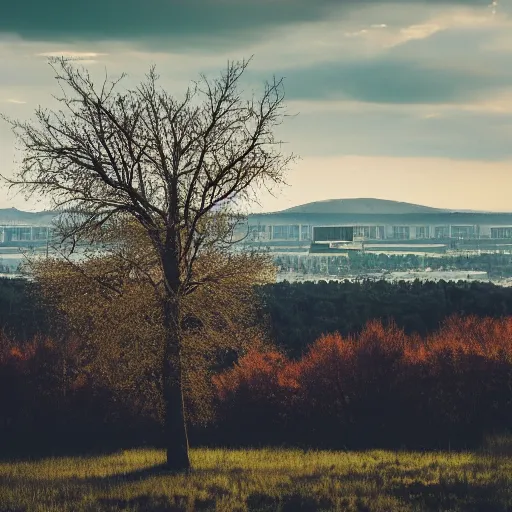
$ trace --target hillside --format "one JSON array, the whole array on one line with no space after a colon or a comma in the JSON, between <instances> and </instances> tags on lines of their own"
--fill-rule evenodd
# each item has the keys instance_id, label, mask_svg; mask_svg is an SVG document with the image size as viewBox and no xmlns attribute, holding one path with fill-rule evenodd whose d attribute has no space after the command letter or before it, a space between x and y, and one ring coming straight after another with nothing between
<instances>
[{"instance_id":1,"label":"hillside","mask_svg":"<svg viewBox=\"0 0 512 512\"><path fill-rule=\"evenodd\" d=\"M313 202L283 210L276 213L300 213L323 214L392 214L445 213L452 210L436 208L396 201L370 198L358 198L356 199L335 199Z\"/></svg>"},{"instance_id":2,"label":"hillside","mask_svg":"<svg viewBox=\"0 0 512 512\"><path fill-rule=\"evenodd\" d=\"M52 219L56 216L56 212L49 211L33 212L20 211L15 208L8 208L4 209L0 209L0 224L19 224L42 225L47 225L51 223Z\"/></svg>"}]
</instances>

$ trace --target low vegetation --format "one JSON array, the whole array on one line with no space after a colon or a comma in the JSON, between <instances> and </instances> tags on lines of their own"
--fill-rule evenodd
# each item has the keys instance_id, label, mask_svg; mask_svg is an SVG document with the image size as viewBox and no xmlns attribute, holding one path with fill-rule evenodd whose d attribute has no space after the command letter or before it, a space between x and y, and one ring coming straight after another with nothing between
<instances>
[{"instance_id":1,"label":"low vegetation","mask_svg":"<svg viewBox=\"0 0 512 512\"><path fill-rule=\"evenodd\" d=\"M174 475L160 471L165 459L165 451L149 450L135 450L100 456L77 458L55 458L33 461L0 463L0 509L12 511L144 511L297 511L336 510L365 512L448 511L507 511L512 504L512 457L487 453L427 453L372 451L364 452L349 452L282 450L219 450L195 449L190 453L194 470L190 475Z\"/></svg>"}]
</instances>

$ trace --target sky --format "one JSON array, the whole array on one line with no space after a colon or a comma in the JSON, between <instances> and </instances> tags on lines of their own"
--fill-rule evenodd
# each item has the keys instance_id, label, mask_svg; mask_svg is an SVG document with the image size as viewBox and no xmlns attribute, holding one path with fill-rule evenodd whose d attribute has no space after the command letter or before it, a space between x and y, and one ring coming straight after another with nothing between
<instances>
[{"instance_id":1,"label":"sky","mask_svg":"<svg viewBox=\"0 0 512 512\"><path fill-rule=\"evenodd\" d=\"M287 109L292 114L279 129L278 136L287 142L283 150L298 154L301 159L288 170L286 186L262 196L254 211L274 211L313 201L338 198L371 197L449 208L512 211L512 0L501 0L490 6L488 0L419 1L353 0L106 0L75 2L64 0L5 0L0 17L0 112L21 119L30 119L38 105L52 106L52 95L60 92L46 59L54 55L76 56L97 80L127 72L126 85L136 85L154 63L162 86L179 97L201 72L215 78L228 62L254 56L244 79L247 90L258 90L273 76L284 78ZM0 120L0 173L8 176L15 172L20 157L8 125ZM46 204L8 192L4 186L0 193L0 206L36 211Z\"/></svg>"}]
</instances>

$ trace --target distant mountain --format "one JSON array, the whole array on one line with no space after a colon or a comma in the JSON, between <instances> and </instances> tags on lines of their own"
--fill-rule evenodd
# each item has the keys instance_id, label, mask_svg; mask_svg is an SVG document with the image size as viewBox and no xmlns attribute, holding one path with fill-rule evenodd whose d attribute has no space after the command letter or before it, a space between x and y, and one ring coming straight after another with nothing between
<instances>
[{"instance_id":1,"label":"distant mountain","mask_svg":"<svg viewBox=\"0 0 512 512\"><path fill-rule=\"evenodd\" d=\"M21 211L15 208L9 208L5 209L0 209L0 225L5 224L18 224L41 225L46 225L50 224L57 214L57 212L50 211L32 212Z\"/></svg>"},{"instance_id":2,"label":"distant mountain","mask_svg":"<svg viewBox=\"0 0 512 512\"><path fill-rule=\"evenodd\" d=\"M446 213L454 211L454 210L436 208L396 201L370 198L357 198L353 199L335 199L313 202L276 212L281 214L292 213L325 214L407 214Z\"/></svg>"}]
</instances>

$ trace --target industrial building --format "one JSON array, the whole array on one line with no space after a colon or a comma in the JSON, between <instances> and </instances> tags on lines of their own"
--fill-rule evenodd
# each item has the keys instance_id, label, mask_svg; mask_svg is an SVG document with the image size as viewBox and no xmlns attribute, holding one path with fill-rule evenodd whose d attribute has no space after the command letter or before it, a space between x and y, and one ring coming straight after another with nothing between
<instances>
[{"instance_id":1,"label":"industrial building","mask_svg":"<svg viewBox=\"0 0 512 512\"><path fill-rule=\"evenodd\" d=\"M512 213L447 210L391 201L374 199L348 199L317 202L273 213L249 215L246 245L263 246L276 252L336 252L364 247L367 250L387 250L441 252L452 249L494 249L512 245Z\"/></svg>"}]
</instances>

